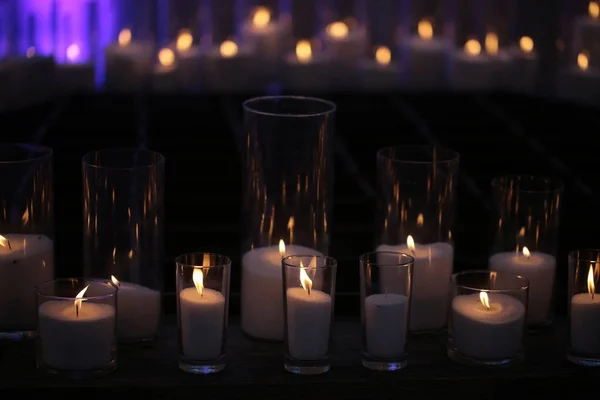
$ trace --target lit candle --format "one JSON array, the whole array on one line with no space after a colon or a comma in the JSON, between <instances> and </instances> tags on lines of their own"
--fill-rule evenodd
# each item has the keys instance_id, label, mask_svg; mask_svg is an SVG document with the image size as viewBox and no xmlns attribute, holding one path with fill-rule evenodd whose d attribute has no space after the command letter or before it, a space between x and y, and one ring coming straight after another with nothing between
<instances>
[{"instance_id":1,"label":"lit candle","mask_svg":"<svg viewBox=\"0 0 600 400\"><path fill-rule=\"evenodd\" d=\"M600 354L600 296L596 296L595 289L595 280L594 269L590 265L587 281L588 293L582 293L574 295L571 299L570 320L570 325L571 347L574 352L580 354Z\"/></svg>"},{"instance_id":2,"label":"lit candle","mask_svg":"<svg viewBox=\"0 0 600 400\"><path fill-rule=\"evenodd\" d=\"M477 294L461 295L455 297L452 302L451 339L456 350L465 356L481 360L502 360L514 358L521 350L524 329L525 307L519 300L508 295L489 293L483 291Z\"/></svg>"},{"instance_id":3,"label":"lit candle","mask_svg":"<svg viewBox=\"0 0 600 400\"><path fill-rule=\"evenodd\" d=\"M105 50L106 66L106 87L110 90L116 91L141 90L147 88L151 82L153 67L154 54L153 45L145 42L133 41L131 29L122 29L119 34L117 43L107 46Z\"/></svg>"},{"instance_id":4,"label":"lit candle","mask_svg":"<svg viewBox=\"0 0 600 400\"><path fill-rule=\"evenodd\" d=\"M384 90L392 90L398 87L400 78L397 64L392 61L392 55L390 49L385 46L378 46L375 51L375 55L374 60L360 60L358 67L360 72L358 75L362 82L364 89L377 91Z\"/></svg>"},{"instance_id":5,"label":"lit candle","mask_svg":"<svg viewBox=\"0 0 600 400\"><path fill-rule=\"evenodd\" d=\"M588 51L582 51L577 54L576 61L576 65L561 71L558 84L558 90L561 95L574 100L593 103L597 103L599 99L600 87L600 68L591 66L590 56Z\"/></svg>"},{"instance_id":6,"label":"lit candle","mask_svg":"<svg viewBox=\"0 0 600 400\"><path fill-rule=\"evenodd\" d=\"M503 252L492 255L489 261L489 269L493 271L503 271L523 276L529 280L529 295L527 319L528 324L533 325L543 324L548 322L551 314L552 298L555 277L556 261L555 257L549 254L538 252L531 252L527 247L523 247L521 252Z\"/></svg>"},{"instance_id":7,"label":"lit candle","mask_svg":"<svg viewBox=\"0 0 600 400\"><path fill-rule=\"evenodd\" d=\"M417 88L424 88L439 89L445 85L446 79L446 70L448 62L449 48L444 41L434 36L434 31L432 23L425 19L418 22L417 31L417 35L411 37L403 48L406 54L408 66L408 84Z\"/></svg>"},{"instance_id":8,"label":"lit candle","mask_svg":"<svg viewBox=\"0 0 600 400\"><path fill-rule=\"evenodd\" d=\"M293 90L323 91L327 89L328 85L329 64L330 60L326 53L320 53L314 54L312 43L308 40L299 40L295 49L295 53L288 54L285 59L286 65L286 73L288 85Z\"/></svg>"},{"instance_id":9,"label":"lit candle","mask_svg":"<svg viewBox=\"0 0 600 400\"><path fill-rule=\"evenodd\" d=\"M118 287L117 304L117 332L120 340L131 341L153 339L157 333L159 325L161 305L161 296L159 292L143 286L127 282L120 282L115 276L111 276L112 282Z\"/></svg>"},{"instance_id":10,"label":"lit candle","mask_svg":"<svg viewBox=\"0 0 600 400\"><path fill-rule=\"evenodd\" d=\"M452 77L453 84L457 89L470 90L490 89L494 84L494 78L495 72L493 64L487 54L481 54L482 49L480 42L475 39L469 39L465 44L464 49L460 50L455 53Z\"/></svg>"},{"instance_id":11,"label":"lit candle","mask_svg":"<svg viewBox=\"0 0 600 400\"><path fill-rule=\"evenodd\" d=\"M520 38L518 47L513 48L511 52L514 60L509 82L508 81L510 87L515 90L525 92L531 92L535 90L537 73L537 57L534 46L534 42L532 38L528 36L524 36Z\"/></svg>"},{"instance_id":12,"label":"lit candle","mask_svg":"<svg viewBox=\"0 0 600 400\"><path fill-rule=\"evenodd\" d=\"M91 303L86 303L84 295L89 286L80 291L74 299L58 301L54 300L45 302L39 306L39 331L43 363L58 370L77 371L100 369L110 364L115 347L115 308L109 304Z\"/></svg>"},{"instance_id":13,"label":"lit candle","mask_svg":"<svg viewBox=\"0 0 600 400\"><path fill-rule=\"evenodd\" d=\"M35 330L36 322L36 303L34 289L38 284L54 278L53 242L47 236L31 234L8 234L0 236L0 332Z\"/></svg>"},{"instance_id":14,"label":"lit candle","mask_svg":"<svg viewBox=\"0 0 600 400\"><path fill-rule=\"evenodd\" d=\"M347 23L340 21L330 23L326 26L324 34L325 48L335 59L343 64L352 65L363 55L366 49L367 41L367 34L365 28L354 24L351 28Z\"/></svg>"},{"instance_id":15,"label":"lit candle","mask_svg":"<svg viewBox=\"0 0 600 400\"><path fill-rule=\"evenodd\" d=\"M244 40L252 46L262 59L272 61L277 59L280 51L279 48L283 33L282 28L277 21L273 20L271 11L267 8L263 6L259 6L253 12L250 20L243 24L242 28Z\"/></svg>"},{"instance_id":16,"label":"lit candle","mask_svg":"<svg viewBox=\"0 0 600 400\"><path fill-rule=\"evenodd\" d=\"M323 255L313 249L296 245L285 245L281 239L278 246L256 248L244 254L242 261L241 318L241 327L246 334L258 338L279 341L283 340L284 325L283 320L282 267L282 260L285 255Z\"/></svg>"},{"instance_id":17,"label":"lit candle","mask_svg":"<svg viewBox=\"0 0 600 400\"><path fill-rule=\"evenodd\" d=\"M417 244L412 236L408 234L406 245L393 246L387 245L379 245L377 252L399 252L411 255L414 259L411 298L410 320L409 327L411 331L425 331L441 329L446 325L449 296L450 280L453 270L453 263L454 251L452 245L441 242L426 244ZM401 292L406 285L404 275L400 276L395 275L393 269L383 269L381 273L381 283L388 292ZM378 260L379 264L386 265L386 260ZM380 257L387 257L383 253Z\"/></svg>"},{"instance_id":18,"label":"lit candle","mask_svg":"<svg viewBox=\"0 0 600 400\"><path fill-rule=\"evenodd\" d=\"M588 57L593 60L600 60L600 46L597 45L600 40L600 6L598 1L593 0L588 3L587 15L582 16L576 19L574 23L573 34L573 42L571 48L578 49L586 49L588 52Z\"/></svg>"},{"instance_id":19,"label":"lit candle","mask_svg":"<svg viewBox=\"0 0 600 400\"><path fill-rule=\"evenodd\" d=\"M365 300L364 310L365 314L365 326L366 346L369 356L380 358L390 358L403 356L405 352L405 344L408 321L408 297L400 294L387 293L385 294L376 294L368 296Z\"/></svg>"},{"instance_id":20,"label":"lit candle","mask_svg":"<svg viewBox=\"0 0 600 400\"><path fill-rule=\"evenodd\" d=\"M291 357L297 360L313 361L324 358L328 354L332 303L329 295L321 291L312 289L313 283L300 261L300 282L302 287L289 288L286 292L287 312L287 320L288 350Z\"/></svg>"},{"instance_id":21,"label":"lit candle","mask_svg":"<svg viewBox=\"0 0 600 400\"><path fill-rule=\"evenodd\" d=\"M490 85L493 87L499 87L503 88L510 85L511 80L513 79L511 75L513 64L512 54L500 48L500 43L498 35L494 32L488 32L485 37L485 41L484 43L486 52L493 70L493 80Z\"/></svg>"},{"instance_id":22,"label":"lit candle","mask_svg":"<svg viewBox=\"0 0 600 400\"><path fill-rule=\"evenodd\" d=\"M194 45L194 38L190 31L186 30L182 30L177 37L175 44L177 64L178 73L180 78L181 89L185 91L191 91L199 89L204 82L203 80L205 69L204 63L205 57L198 45Z\"/></svg>"},{"instance_id":23,"label":"lit candle","mask_svg":"<svg viewBox=\"0 0 600 400\"><path fill-rule=\"evenodd\" d=\"M179 309L180 315L182 352L185 357L194 360L215 360L222 354L223 330L226 325L226 303L225 298L219 291L203 288L204 274L201 268L194 268L192 279L195 287L183 289L179 295Z\"/></svg>"},{"instance_id":24,"label":"lit candle","mask_svg":"<svg viewBox=\"0 0 600 400\"><path fill-rule=\"evenodd\" d=\"M251 89L255 84L255 61L252 55L251 49L246 46L240 48L234 40L225 40L217 48L213 48L209 56L209 82L212 89L217 92L242 92Z\"/></svg>"},{"instance_id":25,"label":"lit candle","mask_svg":"<svg viewBox=\"0 0 600 400\"><path fill-rule=\"evenodd\" d=\"M57 83L57 87L60 92L69 93L92 92L95 88L95 75L93 63L88 61L82 60L81 50L78 44L74 43L68 46L66 50L66 63L58 65L56 71L57 75L56 79Z\"/></svg>"},{"instance_id":26,"label":"lit candle","mask_svg":"<svg viewBox=\"0 0 600 400\"><path fill-rule=\"evenodd\" d=\"M175 53L169 48L162 48L158 54L158 64L154 66L153 85L154 92L175 92L179 87L179 80L177 74L177 66L175 58Z\"/></svg>"}]
</instances>

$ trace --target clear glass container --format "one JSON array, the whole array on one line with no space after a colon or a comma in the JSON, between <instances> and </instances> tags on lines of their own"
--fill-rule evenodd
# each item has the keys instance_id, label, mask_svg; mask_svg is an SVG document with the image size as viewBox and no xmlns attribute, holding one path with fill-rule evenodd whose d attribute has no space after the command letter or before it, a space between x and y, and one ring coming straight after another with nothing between
<instances>
[{"instance_id":1,"label":"clear glass container","mask_svg":"<svg viewBox=\"0 0 600 400\"><path fill-rule=\"evenodd\" d=\"M525 175L513 175L496 178L492 183L494 195L493 225L495 229L492 247L492 254L489 260L489 269L493 271L502 271L522 275L528 279L530 284L527 323L532 328L544 326L550 324L553 318L553 297L556 268L556 258L560 212L560 206L563 189L562 181L550 178Z\"/></svg>"},{"instance_id":2,"label":"clear glass container","mask_svg":"<svg viewBox=\"0 0 600 400\"><path fill-rule=\"evenodd\" d=\"M196 374L209 374L219 372L225 368L226 360L229 293L231 268L231 261L229 257L223 255L211 253L187 253L176 258L176 277L177 309L179 336L179 368L186 372Z\"/></svg>"},{"instance_id":3,"label":"clear glass container","mask_svg":"<svg viewBox=\"0 0 600 400\"><path fill-rule=\"evenodd\" d=\"M96 151L86 154L82 159L83 175L83 210L84 272L86 276L105 278L111 280L119 287L118 304L118 336L120 341L131 342L154 340L159 328L161 309L161 293L163 288L164 247L163 240L164 220L165 160L161 154L146 149L114 149Z\"/></svg>"},{"instance_id":4,"label":"clear glass container","mask_svg":"<svg viewBox=\"0 0 600 400\"><path fill-rule=\"evenodd\" d=\"M34 336L36 321L35 285L54 279L54 222L52 150L42 146L23 144L0 144L0 339L17 340Z\"/></svg>"},{"instance_id":5,"label":"clear glass container","mask_svg":"<svg viewBox=\"0 0 600 400\"><path fill-rule=\"evenodd\" d=\"M528 280L521 276L503 272L487 271L467 271L454 274L451 279L452 284L447 353L452 360L466 365L489 367L504 367L521 362L523 358L523 343L527 308Z\"/></svg>"},{"instance_id":6,"label":"clear glass container","mask_svg":"<svg viewBox=\"0 0 600 400\"><path fill-rule=\"evenodd\" d=\"M241 327L246 334L255 338L282 341L284 336L281 262L282 256L297 254L323 255L328 253L330 238L329 225L332 211L333 179L334 124L335 103L313 98L283 96L254 98L244 102L245 138L244 143L242 212L243 218L242 250Z\"/></svg>"},{"instance_id":7,"label":"clear glass container","mask_svg":"<svg viewBox=\"0 0 600 400\"><path fill-rule=\"evenodd\" d=\"M408 333L409 314L414 260L410 255L396 252L373 252L360 255L360 262L361 318L363 330L363 350L362 365L370 369L384 371L392 371L404 368L407 364L406 344Z\"/></svg>"},{"instance_id":8,"label":"clear glass container","mask_svg":"<svg viewBox=\"0 0 600 400\"><path fill-rule=\"evenodd\" d=\"M324 373L330 371L330 348L334 309L337 261L331 257L299 254L284 257L282 261L283 275L283 293L285 330L284 351L284 366L287 371L296 374L311 375Z\"/></svg>"},{"instance_id":9,"label":"clear glass container","mask_svg":"<svg viewBox=\"0 0 600 400\"><path fill-rule=\"evenodd\" d=\"M82 378L106 374L113 371L117 366L116 325L117 289L109 280L88 280L84 278L67 278L43 283L36 288L38 312L38 366L48 372L74 378Z\"/></svg>"},{"instance_id":10,"label":"clear glass container","mask_svg":"<svg viewBox=\"0 0 600 400\"><path fill-rule=\"evenodd\" d=\"M376 227L377 252L399 252L409 254L415 259L414 266L409 329L413 332L427 332L439 330L446 326L448 305L449 281L453 271L454 249L452 235L459 168L459 154L449 149L424 146L400 146L381 149L377 152L378 196L378 209ZM395 285L401 282L392 282L388 284L389 290L396 291Z\"/></svg>"},{"instance_id":11,"label":"clear glass container","mask_svg":"<svg viewBox=\"0 0 600 400\"><path fill-rule=\"evenodd\" d=\"M568 297L569 309L569 341L567 359L576 364L582 366L596 367L600 366L600 296L597 296L596 287L600 273L600 249L586 249L570 251L568 268L569 276L568 287L569 293Z\"/></svg>"}]
</instances>

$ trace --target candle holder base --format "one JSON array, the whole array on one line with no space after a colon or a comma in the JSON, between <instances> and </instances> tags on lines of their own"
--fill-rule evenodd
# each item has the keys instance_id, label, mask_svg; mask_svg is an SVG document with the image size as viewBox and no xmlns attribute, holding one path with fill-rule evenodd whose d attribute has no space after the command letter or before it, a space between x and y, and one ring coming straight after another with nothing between
<instances>
[{"instance_id":1,"label":"candle holder base","mask_svg":"<svg viewBox=\"0 0 600 400\"><path fill-rule=\"evenodd\" d=\"M242 329L241 331L243 335L244 336L249 339L253 341L268 343L281 343L283 342L283 338L279 339L273 339L263 338L256 336L253 335L246 332Z\"/></svg>"},{"instance_id":2,"label":"candle holder base","mask_svg":"<svg viewBox=\"0 0 600 400\"><path fill-rule=\"evenodd\" d=\"M183 371L191 374L200 375L207 375L216 373L220 372L224 370L226 365L224 356L216 360L210 361L197 361L183 360L179 361L179 368Z\"/></svg>"},{"instance_id":3,"label":"candle holder base","mask_svg":"<svg viewBox=\"0 0 600 400\"><path fill-rule=\"evenodd\" d=\"M549 320L539 323L531 324L527 324L526 328L527 330L527 334L535 334L547 332L545 331L553 326L553 322L550 318Z\"/></svg>"},{"instance_id":4,"label":"candle holder base","mask_svg":"<svg viewBox=\"0 0 600 400\"><path fill-rule=\"evenodd\" d=\"M523 353L520 352L511 358L501 359L480 359L464 355L459 350L449 345L447 349L447 354L450 359L456 362L467 366L489 368L503 368L513 366L523 361Z\"/></svg>"},{"instance_id":5,"label":"candle holder base","mask_svg":"<svg viewBox=\"0 0 600 400\"><path fill-rule=\"evenodd\" d=\"M42 362L38 367L39 368L50 374L70 379L85 379L99 377L107 375L113 372L116 368L117 364L116 359L113 359L109 364L104 367L87 370L70 370L60 369L47 365Z\"/></svg>"},{"instance_id":6,"label":"candle holder base","mask_svg":"<svg viewBox=\"0 0 600 400\"><path fill-rule=\"evenodd\" d=\"M317 375L321 374L326 373L330 370L330 366L329 357L321 360L313 361L307 361L297 360L287 356L285 357L284 366L285 370L294 374L303 375Z\"/></svg>"},{"instance_id":7,"label":"candle holder base","mask_svg":"<svg viewBox=\"0 0 600 400\"><path fill-rule=\"evenodd\" d=\"M368 356L369 355L363 355L362 361L362 365L367 368L376 371L397 371L402 369L406 367L407 363L407 359L404 357L392 360L390 359L380 359Z\"/></svg>"},{"instance_id":8,"label":"candle holder base","mask_svg":"<svg viewBox=\"0 0 600 400\"><path fill-rule=\"evenodd\" d=\"M0 332L0 341L21 341L34 339L36 336L36 330L24 330L22 331L14 331Z\"/></svg>"},{"instance_id":9,"label":"candle holder base","mask_svg":"<svg viewBox=\"0 0 600 400\"><path fill-rule=\"evenodd\" d=\"M567 359L574 364L584 367L600 367L600 357L578 355L572 352L568 352Z\"/></svg>"}]
</instances>

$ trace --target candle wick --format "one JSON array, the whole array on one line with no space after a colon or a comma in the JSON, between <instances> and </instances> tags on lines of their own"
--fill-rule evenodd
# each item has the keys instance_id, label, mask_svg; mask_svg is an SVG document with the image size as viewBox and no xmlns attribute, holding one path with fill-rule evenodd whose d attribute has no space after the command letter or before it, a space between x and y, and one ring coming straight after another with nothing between
<instances>
[{"instance_id":1,"label":"candle wick","mask_svg":"<svg viewBox=\"0 0 600 400\"><path fill-rule=\"evenodd\" d=\"M311 287L309 286L307 286L307 292L309 296L311 293Z\"/></svg>"},{"instance_id":2,"label":"candle wick","mask_svg":"<svg viewBox=\"0 0 600 400\"><path fill-rule=\"evenodd\" d=\"M9 250L12 251L12 248L9 240L8 239L6 240L7 244Z\"/></svg>"}]
</instances>

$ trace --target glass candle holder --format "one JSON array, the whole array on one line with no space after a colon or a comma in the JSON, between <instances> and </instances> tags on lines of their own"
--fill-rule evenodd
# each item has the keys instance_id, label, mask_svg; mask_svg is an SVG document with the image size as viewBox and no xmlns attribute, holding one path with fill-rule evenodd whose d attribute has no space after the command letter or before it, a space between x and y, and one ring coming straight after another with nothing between
<instances>
[{"instance_id":1,"label":"glass candle holder","mask_svg":"<svg viewBox=\"0 0 600 400\"><path fill-rule=\"evenodd\" d=\"M255 98L244 102L245 127L246 131L243 180L243 214L244 220L241 299L241 328L247 335L260 339L282 341L284 336L281 261L285 255L302 254L322 255L327 254L330 240L328 227L331 214L331 199L333 188L333 149L335 104L314 98L284 96Z\"/></svg>"},{"instance_id":2,"label":"glass candle holder","mask_svg":"<svg viewBox=\"0 0 600 400\"><path fill-rule=\"evenodd\" d=\"M33 336L35 332L36 319L35 286L43 282L54 279L54 253L53 232L54 228L52 150L41 146L22 144L0 144L0 339L17 340Z\"/></svg>"},{"instance_id":3,"label":"glass candle holder","mask_svg":"<svg viewBox=\"0 0 600 400\"><path fill-rule=\"evenodd\" d=\"M600 296L596 296L596 287L600 273L600 249L587 249L585 250L576 250L569 253L569 341L567 358L573 363L583 366L600 367Z\"/></svg>"},{"instance_id":4,"label":"glass candle holder","mask_svg":"<svg viewBox=\"0 0 600 400\"><path fill-rule=\"evenodd\" d=\"M405 346L408 332L409 314L414 258L406 254L394 252L373 252L360 255L361 307L361 316L363 328L363 350L362 365L370 369L384 371L393 371L405 367L407 363Z\"/></svg>"},{"instance_id":5,"label":"glass candle holder","mask_svg":"<svg viewBox=\"0 0 600 400\"><path fill-rule=\"evenodd\" d=\"M38 310L38 366L49 372L66 376L80 378L106 374L114 370L117 364L116 327L117 287L107 280L87 280L83 278L71 278L45 282L36 287Z\"/></svg>"},{"instance_id":6,"label":"glass candle holder","mask_svg":"<svg viewBox=\"0 0 600 400\"><path fill-rule=\"evenodd\" d=\"M211 253L188 253L176 258L177 311L179 334L179 368L186 372L196 374L207 374L219 372L225 368L226 347L231 260L227 256Z\"/></svg>"},{"instance_id":7,"label":"glass candle holder","mask_svg":"<svg viewBox=\"0 0 600 400\"><path fill-rule=\"evenodd\" d=\"M453 223L459 163L459 154L448 149L425 146L400 146L381 149L377 154L377 168L379 185L377 227L377 252L399 252L411 255L414 259L414 266L409 329L413 332L419 333L440 330L446 326L450 277L453 271L454 250L451 231ZM389 291L396 292L401 289L403 283L386 276L395 272L391 269L381 270L381 280L386 282Z\"/></svg>"},{"instance_id":8,"label":"glass candle holder","mask_svg":"<svg viewBox=\"0 0 600 400\"><path fill-rule=\"evenodd\" d=\"M84 270L86 276L100 276L111 280L119 287L118 306L118 335L120 342L152 341L158 332L161 312L161 295L163 283L164 250L163 246L165 161L161 154L149 150L137 149L116 149L91 152L83 156L83 174Z\"/></svg>"},{"instance_id":9,"label":"glass candle holder","mask_svg":"<svg viewBox=\"0 0 600 400\"><path fill-rule=\"evenodd\" d=\"M489 260L489 269L493 271L502 271L522 275L528 279L530 284L527 320L528 326L534 328L549 325L553 318L553 301L560 208L563 186L561 181L549 178L524 175L514 175L497 178L492 183L494 195L494 224L496 228L492 248L492 254Z\"/></svg>"},{"instance_id":10,"label":"glass candle holder","mask_svg":"<svg viewBox=\"0 0 600 400\"><path fill-rule=\"evenodd\" d=\"M456 362L475 366L496 367L509 366L520 362L523 358L522 350L527 306L528 280L521 276L503 272L485 271L466 271L452 275L452 288L447 352L449 357Z\"/></svg>"},{"instance_id":11,"label":"glass candle holder","mask_svg":"<svg viewBox=\"0 0 600 400\"><path fill-rule=\"evenodd\" d=\"M284 313L285 317L284 366L287 371L297 374L310 375L328 372L330 368L330 356L329 351L333 317L337 263L335 259L326 256L300 255L285 256L282 261L283 271L283 289Z\"/></svg>"}]
</instances>

